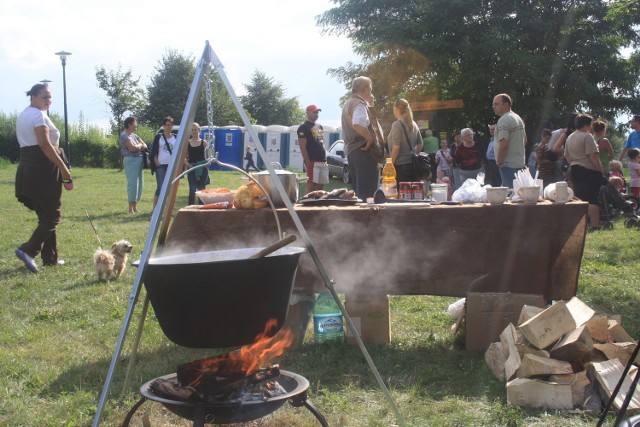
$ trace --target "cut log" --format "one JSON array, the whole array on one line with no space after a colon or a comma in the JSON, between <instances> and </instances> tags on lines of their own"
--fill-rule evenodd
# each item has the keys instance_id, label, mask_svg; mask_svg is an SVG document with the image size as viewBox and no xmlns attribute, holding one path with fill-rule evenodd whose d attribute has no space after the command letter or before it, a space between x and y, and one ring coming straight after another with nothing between
<instances>
[{"instance_id":1,"label":"cut log","mask_svg":"<svg viewBox=\"0 0 640 427\"><path fill-rule=\"evenodd\" d=\"M592 363L587 370L587 374L592 383L595 387L604 402L608 402L625 368L618 359L611 360L599 363ZM612 405L617 412L621 408L630 386L637 372L637 368L633 366L627 375ZM637 413L640 408L640 389L636 388L627 409L627 414Z\"/></svg>"},{"instance_id":2,"label":"cut log","mask_svg":"<svg viewBox=\"0 0 640 427\"><path fill-rule=\"evenodd\" d=\"M506 387L507 391L507 402L510 404L529 407L551 409L568 410L573 408L572 394L570 385L551 383L539 380L524 378L517 378L507 383Z\"/></svg>"},{"instance_id":3,"label":"cut log","mask_svg":"<svg viewBox=\"0 0 640 427\"><path fill-rule=\"evenodd\" d=\"M583 325L592 318L595 313L595 311L589 307L577 297L573 297L570 301L566 303L567 307L571 313L576 323L576 327L579 327Z\"/></svg>"},{"instance_id":4,"label":"cut log","mask_svg":"<svg viewBox=\"0 0 640 427\"><path fill-rule=\"evenodd\" d=\"M526 355L529 354L535 355L544 358L550 358L550 353L545 350L540 350L528 344L516 343L516 348L519 354L521 359Z\"/></svg>"},{"instance_id":5,"label":"cut log","mask_svg":"<svg viewBox=\"0 0 640 427\"><path fill-rule=\"evenodd\" d=\"M485 360L494 376L501 381L505 381L505 366L507 359L507 353L504 348L501 342L495 342L491 343L489 347L485 353Z\"/></svg>"},{"instance_id":6,"label":"cut log","mask_svg":"<svg viewBox=\"0 0 640 427\"><path fill-rule=\"evenodd\" d=\"M608 325L608 331L612 342L633 342L635 341L626 331L619 322L613 320L609 320Z\"/></svg>"},{"instance_id":7,"label":"cut log","mask_svg":"<svg viewBox=\"0 0 640 427\"><path fill-rule=\"evenodd\" d=\"M593 343L588 328L584 325L568 333L554 346L550 352L552 358L569 362L582 359L587 354L591 352L593 348Z\"/></svg>"},{"instance_id":8,"label":"cut log","mask_svg":"<svg viewBox=\"0 0 640 427\"><path fill-rule=\"evenodd\" d=\"M585 402L585 390L587 385L591 385L585 371L581 371L577 373L554 375L550 375L549 381L565 385L570 385L572 393L572 401L574 406L579 405L583 405Z\"/></svg>"},{"instance_id":9,"label":"cut log","mask_svg":"<svg viewBox=\"0 0 640 427\"><path fill-rule=\"evenodd\" d=\"M604 353L609 360L618 359L622 365L626 365L632 354L637 344L633 342L628 342L626 343L614 343L594 344L594 348L595 348ZM638 355L633 363L640 363L640 355Z\"/></svg>"},{"instance_id":10,"label":"cut log","mask_svg":"<svg viewBox=\"0 0 640 427\"><path fill-rule=\"evenodd\" d=\"M512 378L520 366L521 362L521 359L516 347L517 335L516 328L510 323L503 331L500 335L500 340L504 350L507 354L507 359L505 363L505 378L508 382Z\"/></svg>"},{"instance_id":11,"label":"cut log","mask_svg":"<svg viewBox=\"0 0 640 427\"><path fill-rule=\"evenodd\" d=\"M593 316L585 325L588 329L593 340L602 343L609 342L608 322L609 322L606 316Z\"/></svg>"},{"instance_id":12,"label":"cut log","mask_svg":"<svg viewBox=\"0 0 640 427\"><path fill-rule=\"evenodd\" d=\"M524 305L522 308L517 324L520 325L530 319L544 310L544 308L542 308L530 305Z\"/></svg>"},{"instance_id":13,"label":"cut log","mask_svg":"<svg viewBox=\"0 0 640 427\"><path fill-rule=\"evenodd\" d=\"M517 371L516 376L519 378L526 378L543 375L562 374L568 374L573 373L570 363L553 359L536 356L531 354L527 354L522 359L521 365Z\"/></svg>"},{"instance_id":14,"label":"cut log","mask_svg":"<svg viewBox=\"0 0 640 427\"><path fill-rule=\"evenodd\" d=\"M520 329L530 343L538 349L544 349L558 340L566 333L576 328L575 319L563 301L559 301L532 318L520 325Z\"/></svg>"}]
</instances>

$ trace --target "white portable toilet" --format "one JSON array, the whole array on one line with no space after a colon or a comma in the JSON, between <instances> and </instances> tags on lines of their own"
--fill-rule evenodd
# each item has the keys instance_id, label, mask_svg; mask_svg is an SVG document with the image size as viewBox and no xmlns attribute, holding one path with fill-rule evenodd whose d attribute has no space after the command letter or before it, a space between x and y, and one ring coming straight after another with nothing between
<instances>
[{"instance_id":1,"label":"white portable toilet","mask_svg":"<svg viewBox=\"0 0 640 427\"><path fill-rule=\"evenodd\" d=\"M250 147L250 150L253 155L255 164L260 168L262 164L260 156L257 153L256 144L260 141L253 141L249 132L247 132L246 128L242 126L243 138L243 158L246 151L247 147ZM266 131L266 127L261 125L252 125L252 129L257 135L260 140L261 136L259 135L264 135Z\"/></svg>"},{"instance_id":2,"label":"white portable toilet","mask_svg":"<svg viewBox=\"0 0 640 427\"><path fill-rule=\"evenodd\" d=\"M323 142L326 150L328 150L330 147L334 139L335 140L339 138L333 138L332 135L336 133L336 128L328 125L323 125L321 124L323 128Z\"/></svg>"},{"instance_id":3,"label":"white portable toilet","mask_svg":"<svg viewBox=\"0 0 640 427\"><path fill-rule=\"evenodd\" d=\"M288 133L289 129L288 127L280 125L271 125L266 127L266 147L267 156L270 162L276 162L284 167L284 161L283 150L282 135Z\"/></svg>"},{"instance_id":4,"label":"white portable toilet","mask_svg":"<svg viewBox=\"0 0 640 427\"><path fill-rule=\"evenodd\" d=\"M289 166L297 168L301 171L305 171L304 160L301 152L299 143L298 138L297 131L300 125L294 125L289 127L290 138L289 143Z\"/></svg>"}]
</instances>

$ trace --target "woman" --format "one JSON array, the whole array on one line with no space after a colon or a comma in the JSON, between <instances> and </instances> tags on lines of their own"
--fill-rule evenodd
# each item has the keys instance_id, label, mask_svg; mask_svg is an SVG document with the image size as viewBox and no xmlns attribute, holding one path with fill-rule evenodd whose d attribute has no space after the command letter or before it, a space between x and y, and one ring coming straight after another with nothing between
<instances>
[{"instance_id":1,"label":"woman","mask_svg":"<svg viewBox=\"0 0 640 427\"><path fill-rule=\"evenodd\" d=\"M172 132L174 122L172 117L168 116L163 120L163 131L157 134L154 139L152 146L151 153L152 164L154 165L154 171L156 178L157 187L155 192L153 206L156 206L162 185L164 181L170 159L173 153L173 149L176 143L176 139Z\"/></svg>"},{"instance_id":2,"label":"woman","mask_svg":"<svg viewBox=\"0 0 640 427\"><path fill-rule=\"evenodd\" d=\"M614 151L610 142L605 136L607 129L607 124L601 120L596 120L593 124L593 135L595 140L598 145L600 162L602 167L603 175L608 178L609 176L609 163L614 159L615 155Z\"/></svg>"},{"instance_id":3,"label":"woman","mask_svg":"<svg viewBox=\"0 0 640 427\"><path fill-rule=\"evenodd\" d=\"M600 229L600 209L598 203L599 191L604 179L600 162L598 146L590 132L592 128L593 118L586 114L578 114L575 120L575 131L567 137L564 154L570 166L570 175L575 195L582 200L589 202L588 215L591 229Z\"/></svg>"},{"instance_id":4,"label":"woman","mask_svg":"<svg viewBox=\"0 0 640 427\"><path fill-rule=\"evenodd\" d=\"M454 158L460 165L460 184L464 183L466 180L471 178L475 179L477 175L482 169L483 165L482 152L480 145L473 140L474 133L469 127L461 130L461 142L456 147Z\"/></svg>"},{"instance_id":5,"label":"woman","mask_svg":"<svg viewBox=\"0 0 640 427\"><path fill-rule=\"evenodd\" d=\"M133 132L137 131L138 123L136 116L128 116L124 122L125 129L121 134L119 140L119 144L123 160L123 166L127 182L128 208L128 214L138 213L137 204L141 199L143 187L143 151L147 150L147 144Z\"/></svg>"},{"instance_id":6,"label":"woman","mask_svg":"<svg viewBox=\"0 0 640 427\"><path fill-rule=\"evenodd\" d=\"M199 137L200 133L200 128L199 124L194 122L192 128L187 151L187 157L185 160L185 167L188 169L198 165L206 164L206 154L207 142ZM205 167L201 167L187 174L189 189L188 201L189 205L195 204L195 192L205 189L209 182L208 169Z\"/></svg>"},{"instance_id":7,"label":"woman","mask_svg":"<svg viewBox=\"0 0 640 427\"><path fill-rule=\"evenodd\" d=\"M16 132L20 148L19 164L16 175L15 190L16 198L29 209L37 212L38 224L28 241L15 250L15 254L32 273L39 273L34 259L39 253L45 266L63 265L63 261L58 259L58 253L56 237L56 230L61 218L61 189L64 182L67 189L71 188L71 174L62 157L62 152L57 148L60 133L46 113L51 104L51 92L46 84L36 84L26 93L30 98L30 105L17 117Z\"/></svg>"},{"instance_id":8,"label":"woman","mask_svg":"<svg viewBox=\"0 0 640 427\"><path fill-rule=\"evenodd\" d=\"M404 99L400 98L395 101L393 108L393 113L396 120L392 123L391 130L387 138L391 158L396 170L396 183L416 181L415 175L413 171L411 153L418 153L422 151L422 140L420 136L419 128L413 119L413 114L408 102Z\"/></svg>"},{"instance_id":9,"label":"woman","mask_svg":"<svg viewBox=\"0 0 640 427\"><path fill-rule=\"evenodd\" d=\"M450 178L450 182L453 182L453 158L449 149L447 140L441 140L440 145L440 149L436 153L437 175L437 180L442 180L445 176Z\"/></svg>"}]
</instances>

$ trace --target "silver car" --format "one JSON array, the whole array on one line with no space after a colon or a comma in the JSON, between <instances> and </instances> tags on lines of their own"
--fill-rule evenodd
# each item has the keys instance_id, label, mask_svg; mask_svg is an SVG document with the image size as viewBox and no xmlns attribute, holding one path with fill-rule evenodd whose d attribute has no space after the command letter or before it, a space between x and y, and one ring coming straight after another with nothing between
<instances>
[{"instance_id":1,"label":"silver car","mask_svg":"<svg viewBox=\"0 0 640 427\"><path fill-rule=\"evenodd\" d=\"M347 184L351 182L349 171L348 162L344 150L344 140L337 140L332 144L327 153L327 161L330 176L334 176L342 180L343 183Z\"/></svg>"}]
</instances>

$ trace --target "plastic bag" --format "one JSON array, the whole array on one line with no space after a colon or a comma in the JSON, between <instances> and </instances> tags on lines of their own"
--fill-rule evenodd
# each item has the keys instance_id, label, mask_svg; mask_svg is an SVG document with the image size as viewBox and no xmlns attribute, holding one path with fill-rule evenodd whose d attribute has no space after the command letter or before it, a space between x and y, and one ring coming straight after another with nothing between
<instances>
[{"instance_id":1,"label":"plastic bag","mask_svg":"<svg viewBox=\"0 0 640 427\"><path fill-rule=\"evenodd\" d=\"M447 314L456 320L460 318L464 315L465 304L466 302L466 298L462 298L449 305L447 310Z\"/></svg>"},{"instance_id":2,"label":"plastic bag","mask_svg":"<svg viewBox=\"0 0 640 427\"><path fill-rule=\"evenodd\" d=\"M478 180L471 178L465 181L460 188L457 189L453 194L451 198L452 201L466 203L483 203L487 201L486 190L482 186Z\"/></svg>"}]
</instances>

